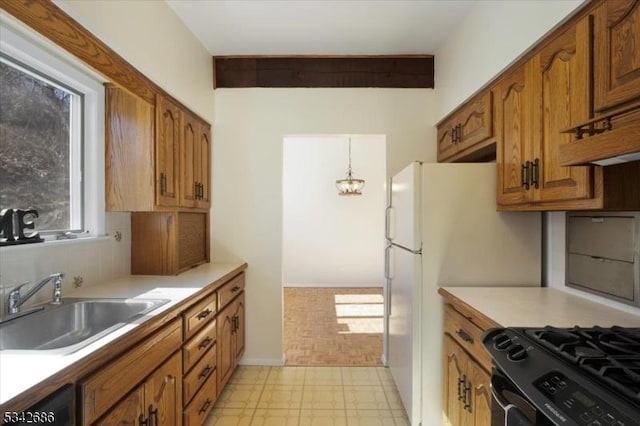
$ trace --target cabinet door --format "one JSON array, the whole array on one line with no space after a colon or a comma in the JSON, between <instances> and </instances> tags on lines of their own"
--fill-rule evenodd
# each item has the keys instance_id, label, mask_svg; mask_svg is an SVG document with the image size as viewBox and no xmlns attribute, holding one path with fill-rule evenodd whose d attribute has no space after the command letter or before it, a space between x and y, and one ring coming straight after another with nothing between
<instances>
[{"instance_id":1,"label":"cabinet door","mask_svg":"<svg viewBox=\"0 0 640 426\"><path fill-rule=\"evenodd\" d=\"M466 375L467 356L457 343L448 335L444 335L444 380L443 421L445 425L458 426L466 424L467 420L461 399Z\"/></svg>"},{"instance_id":2,"label":"cabinet door","mask_svg":"<svg viewBox=\"0 0 640 426\"><path fill-rule=\"evenodd\" d=\"M138 426L141 420L145 421L146 413L144 402L144 390L142 386L140 386L130 393L127 397L112 408L106 415L93 424L96 426Z\"/></svg>"},{"instance_id":3,"label":"cabinet door","mask_svg":"<svg viewBox=\"0 0 640 426\"><path fill-rule=\"evenodd\" d=\"M473 360L469 360L467 366L468 375L471 386L471 402L470 413L473 418L473 424L476 426L491 426L491 403L492 399L490 387L490 376L477 364Z\"/></svg>"},{"instance_id":4,"label":"cabinet door","mask_svg":"<svg viewBox=\"0 0 640 426\"><path fill-rule=\"evenodd\" d=\"M533 190L535 202L557 201L589 198L593 197L592 166L564 167L559 165L559 147L573 142L573 135L559 132L578 123L589 121L591 114L591 97L590 93L591 71L590 43L591 43L589 20L585 18L561 34L546 46L532 59L533 77L533 153L532 161L537 163L534 167L533 178L538 184L538 188Z\"/></svg>"},{"instance_id":5,"label":"cabinet door","mask_svg":"<svg viewBox=\"0 0 640 426\"><path fill-rule=\"evenodd\" d=\"M181 131L180 116L180 110L178 106L167 99L158 95L156 109L156 199L158 205L167 206L178 206L178 184L179 176L178 172L179 162L179 152Z\"/></svg>"},{"instance_id":6,"label":"cabinet door","mask_svg":"<svg viewBox=\"0 0 640 426\"><path fill-rule=\"evenodd\" d=\"M520 204L528 201L530 192L524 185L523 166L530 157L531 136L530 125L530 110L527 106L527 101L531 95L530 84L526 79L526 67L522 66L500 80L494 89L496 136L497 144L496 148L497 176L497 203L503 205Z\"/></svg>"},{"instance_id":7,"label":"cabinet door","mask_svg":"<svg viewBox=\"0 0 640 426\"><path fill-rule=\"evenodd\" d=\"M594 67L595 109L598 111L614 107L640 97L640 0L606 0L594 12Z\"/></svg>"},{"instance_id":8,"label":"cabinet door","mask_svg":"<svg viewBox=\"0 0 640 426\"><path fill-rule=\"evenodd\" d=\"M153 105L116 86L108 84L105 89L105 148L106 152L105 161L105 207L107 211L145 211L153 210L155 206L154 161L153 153L155 144L154 129L155 110Z\"/></svg>"},{"instance_id":9,"label":"cabinet door","mask_svg":"<svg viewBox=\"0 0 640 426\"><path fill-rule=\"evenodd\" d=\"M180 205L184 207L191 207L195 206L196 200L196 192L197 170L194 166L199 160L198 124L193 116L187 113L183 113L182 130L182 137L180 141Z\"/></svg>"},{"instance_id":10,"label":"cabinet door","mask_svg":"<svg viewBox=\"0 0 640 426\"><path fill-rule=\"evenodd\" d=\"M151 424L155 426L172 426L180 424L181 420L182 400L181 361L180 352L177 352L150 376L145 383L145 399L146 415L151 420Z\"/></svg>"},{"instance_id":11,"label":"cabinet door","mask_svg":"<svg viewBox=\"0 0 640 426\"><path fill-rule=\"evenodd\" d=\"M439 125L437 130L438 158L438 162L443 162L458 152L458 148L454 136L454 127L456 123L454 123L455 117Z\"/></svg>"},{"instance_id":12,"label":"cabinet door","mask_svg":"<svg viewBox=\"0 0 640 426\"><path fill-rule=\"evenodd\" d=\"M233 319L235 311L235 305L232 303L221 311L217 318L217 368L218 392L223 389L231 374L235 365L235 354L233 346L233 341L234 337L233 330Z\"/></svg>"},{"instance_id":13,"label":"cabinet door","mask_svg":"<svg viewBox=\"0 0 640 426\"><path fill-rule=\"evenodd\" d=\"M195 169L197 174L197 181L200 185L200 194L196 201L196 206L200 208L209 208L210 206L209 190L210 186L210 179L211 133L210 126L205 123L200 123L199 128L199 137Z\"/></svg>"},{"instance_id":14,"label":"cabinet door","mask_svg":"<svg viewBox=\"0 0 640 426\"><path fill-rule=\"evenodd\" d=\"M458 150L462 151L470 147L491 137L493 133L492 96L492 92L487 90L468 105L458 114L458 118L459 134L458 133L459 143Z\"/></svg>"},{"instance_id":15,"label":"cabinet door","mask_svg":"<svg viewBox=\"0 0 640 426\"><path fill-rule=\"evenodd\" d=\"M234 303L236 307L235 310L236 323L234 339L235 339L234 346L234 354L237 361L241 357L244 352L245 344L245 295L243 291L238 297Z\"/></svg>"}]
</instances>

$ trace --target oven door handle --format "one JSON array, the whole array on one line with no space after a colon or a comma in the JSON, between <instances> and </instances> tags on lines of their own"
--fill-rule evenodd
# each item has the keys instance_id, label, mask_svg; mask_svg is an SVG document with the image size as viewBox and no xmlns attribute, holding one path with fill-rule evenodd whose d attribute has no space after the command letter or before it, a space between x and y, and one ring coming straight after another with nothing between
<instances>
[{"instance_id":1,"label":"oven door handle","mask_svg":"<svg viewBox=\"0 0 640 426\"><path fill-rule=\"evenodd\" d=\"M495 375L491 377L491 393L495 402L499 405L504 412L505 426L535 426L522 412L517 406L509 402L502 396L501 392L510 387L503 378Z\"/></svg>"}]
</instances>

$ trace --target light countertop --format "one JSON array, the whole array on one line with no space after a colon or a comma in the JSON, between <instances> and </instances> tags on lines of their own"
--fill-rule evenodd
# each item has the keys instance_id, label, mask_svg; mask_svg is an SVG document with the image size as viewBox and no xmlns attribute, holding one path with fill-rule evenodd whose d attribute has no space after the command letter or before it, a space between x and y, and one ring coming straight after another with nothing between
<instances>
[{"instance_id":1,"label":"light countertop","mask_svg":"<svg viewBox=\"0 0 640 426\"><path fill-rule=\"evenodd\" d=\"M244 263L207 263L176 276L130 276L99 285L82 288L63 294L63 297L76 298L136 298L169 299L169 302L138 319L120 328L73 353L64 355L58 354L54 351L0 351L0 404L4 404L17 396L66 369L86 360L89 356L118 338L123 336L154 317L167 311L190 298L207 286L241 271L244 267Z\"/></svg>"},{"instance_id":2,"label":"light countertop","mask_svg":"<svg viewBox=\"0 0 640 426\"><path fill-rule=\"evenodd\" d=\"M443 287L445 291L504 327L539 327L547 325L559 327L572 327L577 325L585 327L598 326L608 327L616 325L630 327L640 327L640 307L637 314L627 312L571 294L556 289L536 287Z\"/></svg>"}]
</instances>

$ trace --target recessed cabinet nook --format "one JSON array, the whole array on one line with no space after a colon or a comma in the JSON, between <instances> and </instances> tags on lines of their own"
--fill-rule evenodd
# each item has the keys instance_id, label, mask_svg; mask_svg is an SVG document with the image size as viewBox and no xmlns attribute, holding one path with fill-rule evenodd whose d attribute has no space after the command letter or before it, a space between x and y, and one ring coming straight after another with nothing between
<instances>
[{"instance_id":1,"label":"recessed cabinet nook","mask_svg":"<svg viewBox=\"0 0 640 426\"><path fill-rule=\"evenodd\" d=\"M504 211L595 210L640 210L640 160L601 167L592 163L640 151L640 49L637 42L640 38L640 2L636 0L610 0L592 2L528 51L524 56L438 124L438 161L491 161L494 149L497 166L497 208Z\"/></svg>"}]
</instances>

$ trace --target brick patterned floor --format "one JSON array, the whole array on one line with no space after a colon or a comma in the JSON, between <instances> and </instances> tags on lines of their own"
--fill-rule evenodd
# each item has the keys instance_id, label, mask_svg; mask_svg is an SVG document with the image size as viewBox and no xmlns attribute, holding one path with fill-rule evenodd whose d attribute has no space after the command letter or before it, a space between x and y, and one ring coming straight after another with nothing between
<instances>
[{"instance_id":1,"label":"brick patterned floor","mask_svg":"<svg viewBox=\"0 0 640 426\"><path fill-rule=\"evenodd\" d=\"M284 333L286 365L311 366L381 366L383 334L383 303L382 288L300 288L286 287L284 291Z\"/></svg>"}]
</instances>

